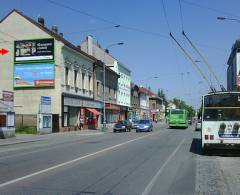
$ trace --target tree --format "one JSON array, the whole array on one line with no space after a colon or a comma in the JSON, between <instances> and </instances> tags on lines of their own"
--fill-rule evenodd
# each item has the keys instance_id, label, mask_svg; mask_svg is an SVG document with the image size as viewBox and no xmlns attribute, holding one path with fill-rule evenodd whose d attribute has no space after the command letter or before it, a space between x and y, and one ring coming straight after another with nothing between
<instances>
[{"instance_id":1,"label":"tree","mask_svg":"<svg viewBox=\"0 0 240 195\"><path fill-rule=\"evenodd\" d=\"M185 101L181 100L177 98L173 98L173 102L176 106L176 108L180 109L184 109L188 111L189 115L189 117L191 117L195 116L195 111L193 107L189 105L186 104Z\"/></svg>"},{"instance_id":2,"label":"tree","mask_svg":"<svg viewBox=\"0 0 240 195\"><path fill-rule=\"evenodd\" d=\"M157 92L158 97L162 98L165 103L166 99L166 96L163 90L158 89L158 94Z\"/></svg>"}]
</instances>

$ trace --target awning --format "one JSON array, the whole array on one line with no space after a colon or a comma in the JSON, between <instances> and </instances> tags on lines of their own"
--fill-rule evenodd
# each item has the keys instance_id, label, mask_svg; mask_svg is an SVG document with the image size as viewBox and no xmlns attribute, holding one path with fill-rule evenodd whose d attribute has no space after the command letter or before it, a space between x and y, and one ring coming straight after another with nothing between
<instances>
[{"instance_id":1,"label":"awning","mask_svg":"<svg viewBox=\"0 0 240 195\"><path fill-rule=\"evenodd\" d=\"M103 114L95 109L91 108L87 108L87 110L91 112L95 115L97 116Z\"/></svg>"}]
</instances>

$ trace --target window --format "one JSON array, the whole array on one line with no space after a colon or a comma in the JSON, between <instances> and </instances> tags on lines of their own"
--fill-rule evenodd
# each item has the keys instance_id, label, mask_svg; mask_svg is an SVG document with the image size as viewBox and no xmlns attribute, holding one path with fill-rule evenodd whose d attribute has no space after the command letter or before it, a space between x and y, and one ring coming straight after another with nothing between
<instances>
[{"instance_id":1,"label":"window","mask_svg":"<svg viewBox=\"0 0 240 195\"><path fill-rule=\"evenodd\" d=\"M85 89L85 75L86 74L82 73L82 89Z\"/></svg>"},{"instance_id":2,"label":"window","mask_svg":"<svg viewBox=\"0 0 240 195\"><path fill-rule=\"evenodd\" d=\"M88 76L88 89L90 92L91 88L91 76Z\"/></svg>"},{"instance_id":3,"label":"window","mask_svg":"<svg viewBox=\"0 0 240 195\"><path fill-rule=\"evenodd\" d=\"M74 69L74 86L76 89L77 85L77 74L78 74L76 69L75 71Z\"/></svg>"},{"instance_id":4,"label":"window","mask_svg":"<svg viewBox=\"0 0 240 195\"><path fill-rule=\"evenodd\" d=\"M98 81L97 83L97 95L100 95L100 91L99 86L100 88L100 83Z\"/></svg>"},{"instance_id":5,"label":"window","mask_svg":"<svg viewBox=\"0 0 240 195\"><path fill-rule=\"evenodd\" d=\"M110 96L110 92L111 90L109 86L109 88L109 94Z\"/></svg>"},{"instance_id":6,"label":"window","mask_svg":"<svg viewBox=\"0 0 240 195\"><path fill-rule=\"evenodd\" d=\"M118 98L116 97L117 93L116 95L116 89L114 89L114 98Z\"/></svg>"},{"instance_id":7,"label":"window","mask_svg":"<svg viewBox=\"0 0 240 195\"><path fill-rule=\"evenodd\" d=\"M69 85L69 68L67 66L65 69L65 85Z\"/></svg>"}]
</instances>

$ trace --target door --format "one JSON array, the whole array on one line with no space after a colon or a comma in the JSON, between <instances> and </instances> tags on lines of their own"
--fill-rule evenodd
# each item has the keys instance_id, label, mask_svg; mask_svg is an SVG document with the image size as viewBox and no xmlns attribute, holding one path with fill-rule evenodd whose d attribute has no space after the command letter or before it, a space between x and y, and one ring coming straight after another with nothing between
<instances>
[{"instance_id":1,"label":"door","mask_svg":"<svg viewBox=\"0 0 240 195\"><path fill-rule=\"evenodd\" d=\"M59 115L57 114L52 114L52 132L54 133L59 132Z\"/></svg>"}]
</instances>

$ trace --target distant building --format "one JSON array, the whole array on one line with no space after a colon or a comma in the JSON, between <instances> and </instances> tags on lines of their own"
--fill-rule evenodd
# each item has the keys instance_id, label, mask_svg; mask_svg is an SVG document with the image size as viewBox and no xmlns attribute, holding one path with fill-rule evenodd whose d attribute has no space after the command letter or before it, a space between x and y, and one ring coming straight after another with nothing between
<instances>
[{"instance_id":1,"label":"distant building","mask_svg":"<svg viewBox=\"0 0 240 195\"><path fill-rule=\"evenodd\" d=\"M106 67L106 84L105 93L106 113L106 122L109 123L114 123L118 121L119 119L120 107L117 103L117 95L118 81L119 75L108 67ZM103 103L103 64L104 63L100 62L95 64L94 71L95 75L94 90L94 99ZM103 123L103 116L102 114L101 122Z\"/></svg>"},{"instance_id":2,"label":"distant building","mask_svg":"<svg viewBox=\"0 0 240 195\"><path fill-rule=\"evenodd\" d=\"M142 86L141 85L139 89L140 105L140 114L141 118L149 118L150 116L149 98L149 90Z\"/></svg>"},{"instance_id":3,"label":"distant building","mask_svg":"<svg viewBox=\"0 0 240 195\"><path fill-rule=\"evenodd\" d=\"M141 117L140 103L140 99L139 86L133 83L131 83L131 108L129 114L129 118L133 120L136 119L137 119L137 120L141 118L140 115Z\"/></svg>"},{"instance_id":4,"label":"distant building","mask_svg":"<svg viewBox=\"0 0 240 195\"><path fill-rule=\"evenodd\" d=\"M113 70L120 76L118 80L117 103L120 107L120 112L119 119L122 120L127 119L128 115L128 110L130 106L131 108L131 71L122 63L116 59L111 55L110 55L109 51L102 48L100 44L93 41L93 37L91 36L87 36L86 38L80 46L82 50L93 56L99 60L103 61L108 66Z\"/></svg>"},{"instance_id":5,"label":"distant building","mask_svg":"<svg viewBox=\"0 0 240 195\"><path fill-rule=\"evenodd\" d=\"M227 90L229 91L233 91L240 90L240 40L236 40L236 41L233 45L231 51L227 64L228 64L227 75Z\"/></svg>"},{"instance_id":6,"label":"distant building","mask_svg":"<svg viewBox=\"0 0 240 195\"><path fill-rule=\"evenodd\" d=\"M159 97L154 93L150 91L149 92L149 99L150 113L151 119L154 121L162 121L164 118L165 112L163 104L163 99Z\"/></svg>"}]
</instances>

